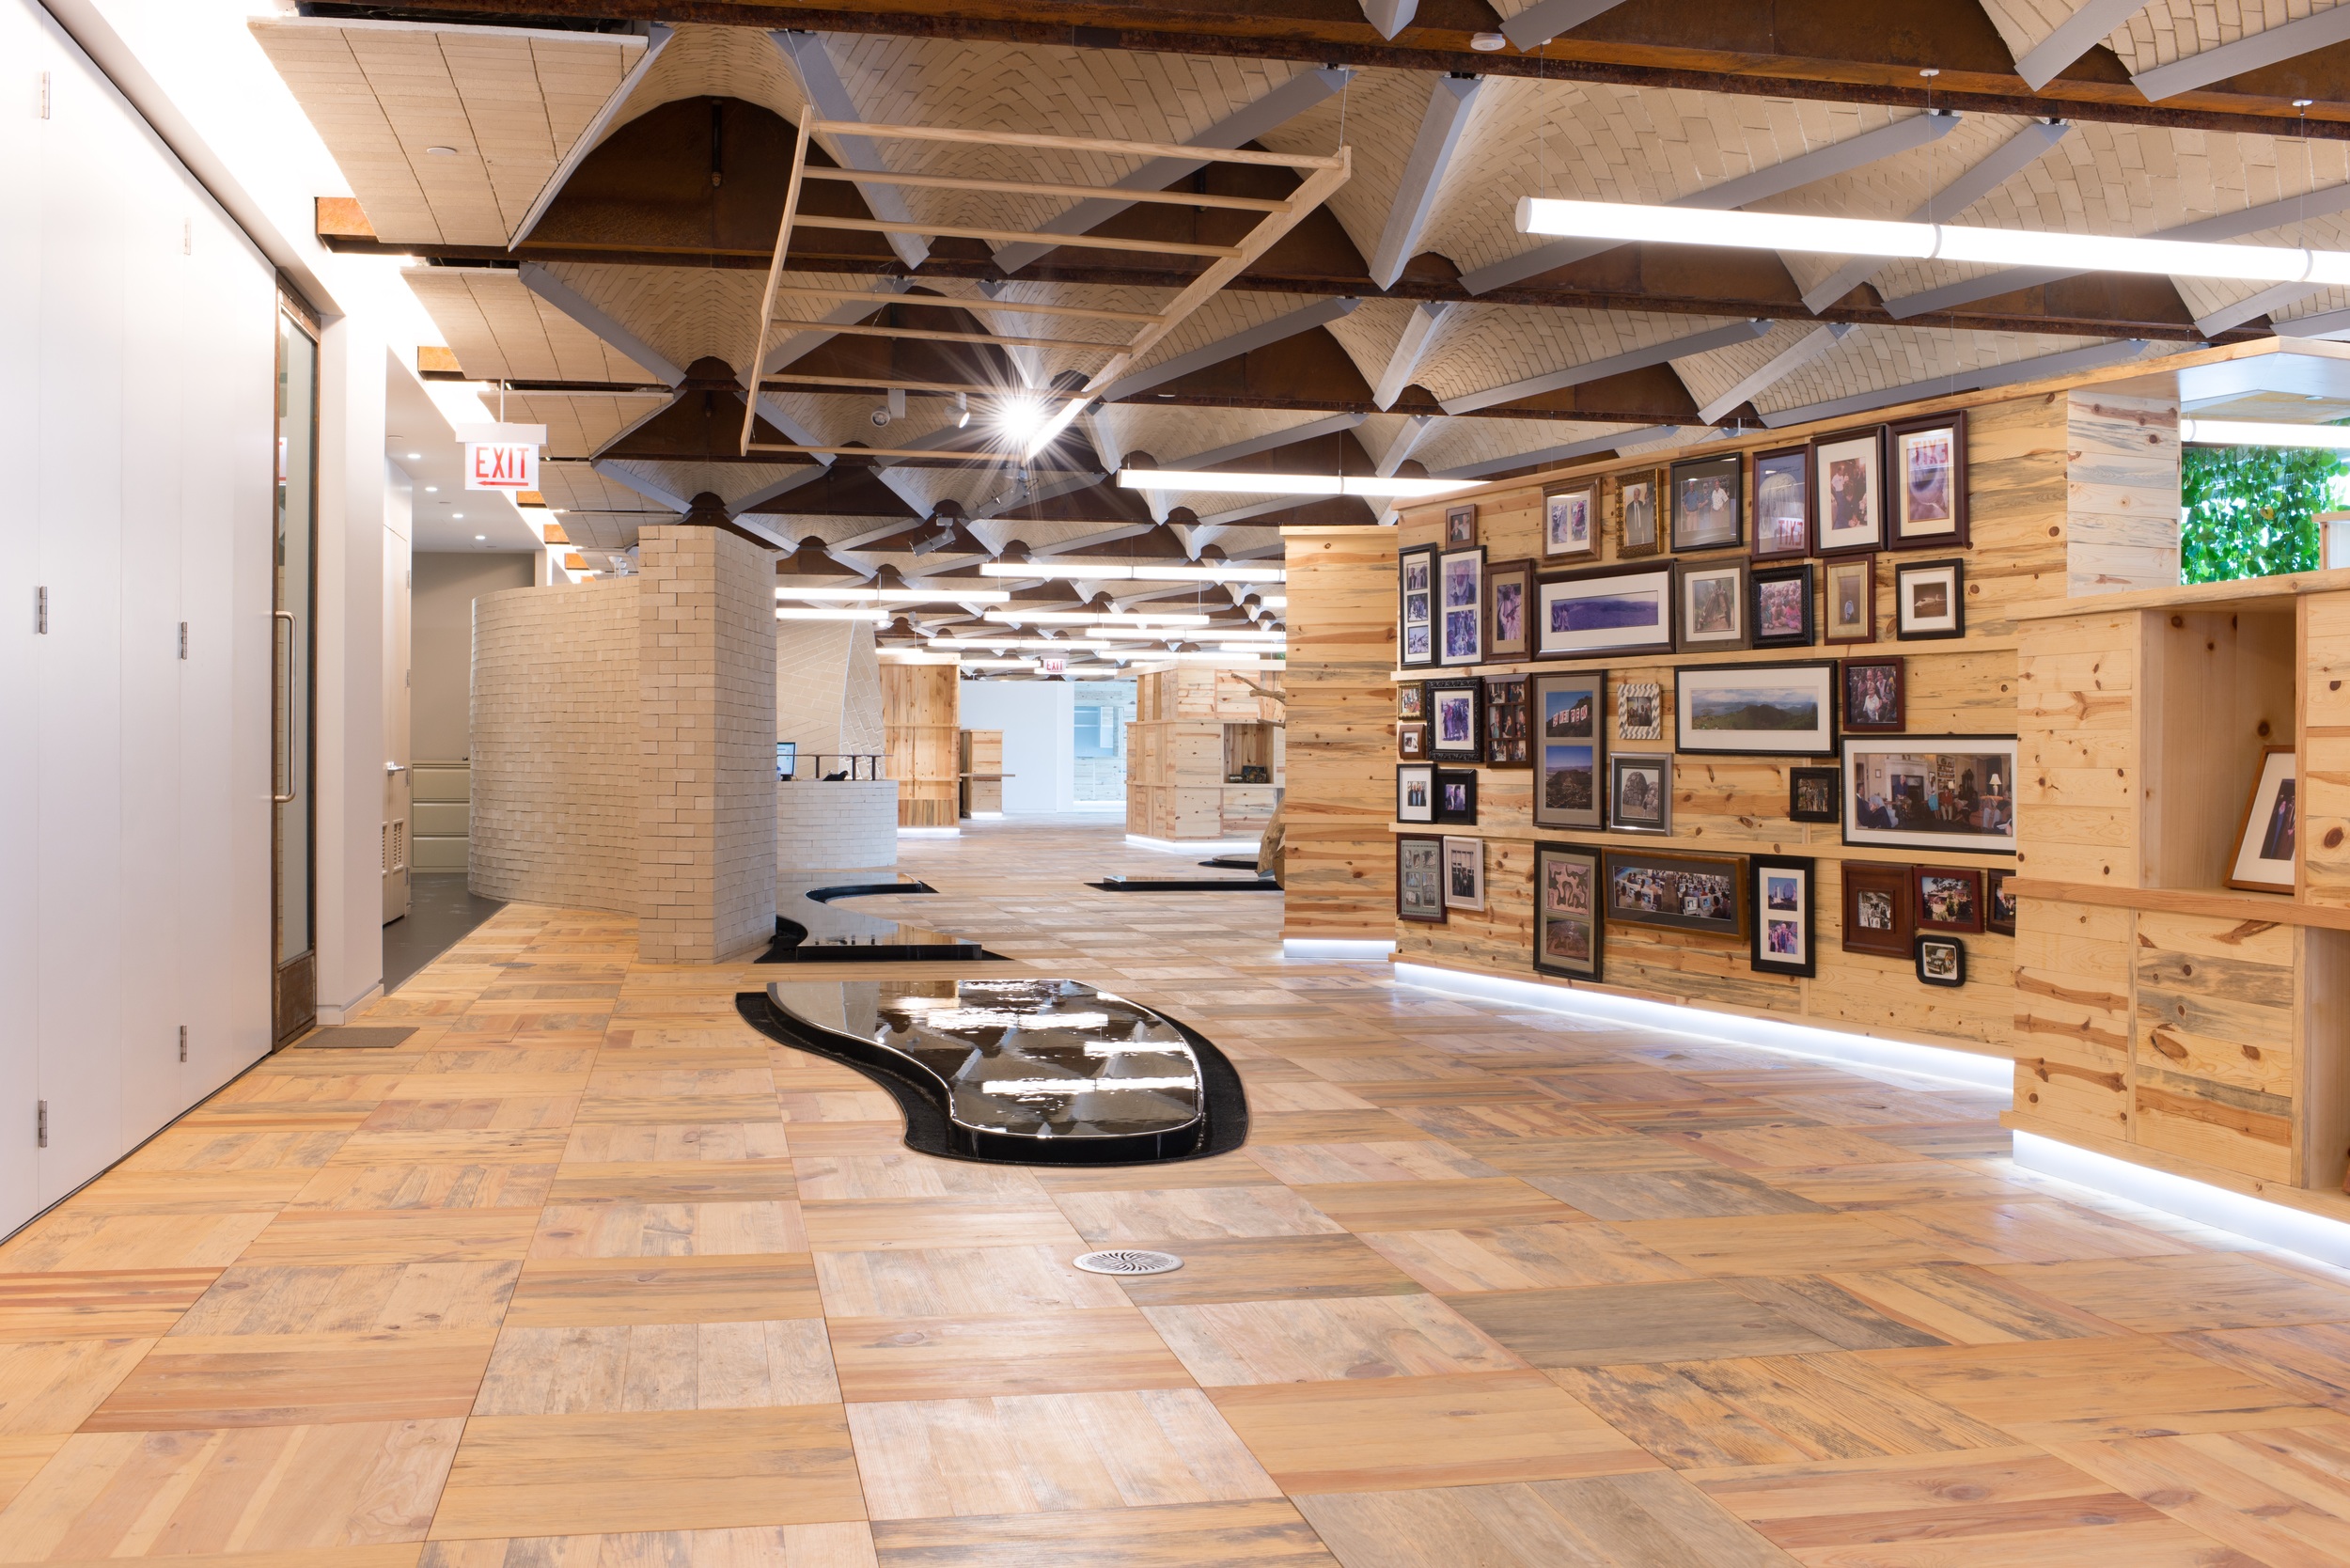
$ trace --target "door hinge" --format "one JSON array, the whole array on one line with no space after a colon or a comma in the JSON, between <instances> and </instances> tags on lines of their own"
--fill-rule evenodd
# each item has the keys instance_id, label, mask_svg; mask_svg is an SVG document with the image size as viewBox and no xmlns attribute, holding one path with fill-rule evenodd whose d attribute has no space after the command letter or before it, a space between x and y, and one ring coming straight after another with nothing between
<instances>
[{"instance_id":1,"label":"door hinge","mask_svg":"<svg viewBox=\"0 0 2350 1568\"><path fill-rule=\"evenodd\" d=\"M39 72L38 92L38 118L43 121L52 118L52 77L48 70Z\"/></svg>"},{"instance_id":2,"label":"door hinge","mask_svg":"<svg viewBox=\"0 0 2350 1568\"><path fill-rule=\"evenodd\" d=\"M182 662L188 659L188 622L182 620L179 624L178 658Z\"/></svg>"},{"instance_id":3,"label":"door hinge","mask_svg":"<svg viewBox=\"0 0 2350 1568\"><path fill-rule=\"evenodd\" d=\"M49 1125L48 1107L45 1100L37 1101L37 1148L45 1149L49 1141Z\"/></svg>"},{"instance_id":4,"label":"door hinge","mask_svg":"<svg viewBox=\"0 0 2350 1568\"><path fill-rule=\"evenodd\" d=\"M178 1060L182 1063L188 1061L188 1027L183 1024L178 1027Z\"/></svg>"},{"instance_id":5,"label":"door hinge","mask_svg":"<svg viewBox=\"0 0 2350 1568\"><path fill-rule=\"evenodd\" d=\"M35 630L38 635L46 635L48 631L48 589L44 586L36 588L36 604Z\"/></svg>"}]
</instances>

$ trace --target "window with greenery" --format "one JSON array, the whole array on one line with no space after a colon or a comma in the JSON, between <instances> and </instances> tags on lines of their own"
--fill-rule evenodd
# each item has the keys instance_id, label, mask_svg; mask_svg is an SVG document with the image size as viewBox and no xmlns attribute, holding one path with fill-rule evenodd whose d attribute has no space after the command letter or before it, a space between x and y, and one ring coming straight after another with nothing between
<instances>
[{"instance_id":1,"label":"window with greenery","mask_svg":"<svg viewBox=\"0 0 2350 1568\"><path fill-rule=\"evenodd\" d=\"M2338 453L2330 449L2187 446L2182 453L2182 578L2186 584L2314 571L2321 560L2317 512L2350 509L2350 477Z\"/></svg>"}]
</instances>

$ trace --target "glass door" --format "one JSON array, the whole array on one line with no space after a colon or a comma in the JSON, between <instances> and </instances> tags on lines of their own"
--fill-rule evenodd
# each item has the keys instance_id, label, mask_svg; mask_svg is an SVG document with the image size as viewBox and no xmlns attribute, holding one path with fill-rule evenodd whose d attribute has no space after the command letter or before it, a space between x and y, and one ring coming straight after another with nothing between
<instances>
[{"instance_id":1,"label":"glass door","mask_svg":"<svg viewBox=\"0 0 2350 1568\"><path fill-rule=\"evenodd\" d=\"M273 722L274 1042L281 1044L308 1027L316 1018L313 692L319 345L316 337L290 302L283 302L278 321L273 647Z\"/></svg>"}]
</instances>

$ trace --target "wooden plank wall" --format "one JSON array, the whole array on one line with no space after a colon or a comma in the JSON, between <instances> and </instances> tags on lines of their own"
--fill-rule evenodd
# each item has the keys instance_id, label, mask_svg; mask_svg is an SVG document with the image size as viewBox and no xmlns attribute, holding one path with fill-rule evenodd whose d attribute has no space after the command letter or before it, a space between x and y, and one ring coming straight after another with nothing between
<instances>
[{"instance_id":1,"label":"wooden plank wall","mask_svg":"<svg viewBox=\"0 0 2350 1568\"><path fill-rule=\"evenodd\" d=\"M954 665L887 664L880 666L883 715L888 776L900 781L899 820L901 826L955 826L959 819L959 671Z\"/></svg>"},{"instance_id":2,"label":"wooden plank wall","mask_svg":"<svg viewBox=\"0 0 2350 1568\"><path fill-rule=\"evenodd\" d=\"M1280 701L1256 691L1232 673L1203 666L1180 666L1137 674L1136 719L1128 724L1127 824L1130 832L1166 839L1213 840L1261 836L1271 816L1280 775ZM1272 767L1275 783L1261 785L1227 784L1235 736L1249 737L1241 748ZM1274 674L1255 683L1277 693L1279 677Z\"/></svg>"},{"instance_id":3,"label":"wooden plank wall","mask_svg":"<svg viewBox=\"0 0 2350 1568\"><path fill-rule=\"evenodd\" d=\"M2090 388L2066 394L2067 591L2074 596L2178 585L2181 551L2178 524L2179 412L2174 400L2128 397Z\"/></svg>"},{"instance_id":4,"label":"wooden plank wall","mask_svg":"<svg viewBox=\"0 0 2350 1568\"><path fill-rule=\"evenodd\" d=\"M1285 528L1289 659L1286 676L1287 785L1282 807L1286 869L1284 936L1385 939L1396 930L1392 838L1395 696L1390 675L1396 662L1397 531L1391 528Z\"/></svg>"}]
</instances>

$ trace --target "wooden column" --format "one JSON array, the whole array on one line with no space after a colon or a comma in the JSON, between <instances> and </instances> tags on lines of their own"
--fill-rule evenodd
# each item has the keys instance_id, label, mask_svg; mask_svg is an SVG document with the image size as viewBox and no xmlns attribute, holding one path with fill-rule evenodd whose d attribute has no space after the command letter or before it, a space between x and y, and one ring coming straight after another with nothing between
<instances>
[{"instance_id":1,"label":"wooden column","mask_svg":"<svg viewBox=\"0 0 2350 1568\"><path fill-rule=\"evenodd\" d=\"M1283 807L1286 878L1284 936L1386 940L1394 936L1394 847L1388 825L1394 812L1394 744L1397 536L1393 528L1284 528L1288 577L1287 785Z\"/></svg>"},{"instance_id":2,"label":"wooden column","mask_svg":"<svg viewBox=\"0 0 2350 1568\"><path fill-rule=\"evenodd\" d=\"M955 827L959 819L959 671L954 665L892 664L880 666L888 776L900 782L899 821L901 826Z\"/></svg>"}]
</instances>

